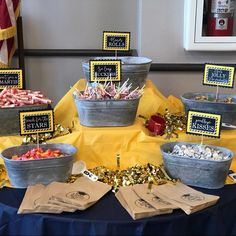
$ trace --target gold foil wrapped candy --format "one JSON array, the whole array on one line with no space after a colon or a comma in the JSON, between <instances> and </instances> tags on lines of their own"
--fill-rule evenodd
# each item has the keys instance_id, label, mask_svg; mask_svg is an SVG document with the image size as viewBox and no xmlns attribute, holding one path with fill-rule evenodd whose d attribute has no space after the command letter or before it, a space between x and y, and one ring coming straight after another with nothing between
<instances>
[{"instance_id":1,"label":"gold foil wrapped candy","mask_svg":"<svg viewBox=\"0 0 236 236\"><path fill-rule=\"evenodd\" d=\"M196 95L195 100L208 101L208 96L200 95L198 96L197 97Z\"/></svg>"},{"instance_id":2,"label":"gold foil wrapped candy","mask_svg":"<svg viewBox=\"0 0 236 236\"><path fill-rule=\"evenodd\" d=\"M145 165L136 165L132 167L122 170L112 170L107 168L103 166L96 167L92 169L90 169L91 172L98 176L99 181L106 183L112 186L114 192L118 191L119 187L123 186L127 186L137 184L149 183L151 182L158 185L166 183L169 181L175 182L175 180L170 178L166 173L163 168L162 166L156 166L152 164L149 163ZM75 181L79 176L77 175L72 176L66 181L71 183Z\"/></svg>"},{"instance_id":3,"label":"gold foil wrapped candy","mask_svg":"<svg viewBox=\"0 0 236 236\"><path fill-rule=\"evenodd\" d=\"M68 134L72 132L70 128L65 128L60 124L56 124L55 127L55 129L53 133L42 133L38 134L39 143L45 143L46 141L56 137L63 136ZM28 135L23 138L22 144L26 145L27 144L36 144L37 142L37 134L33 134L35 135Z\"/></svg>"},{"instance_id":4,"label":"gold foil wrapped candy","mask_svg":"<svg viewBox=\"0 0 236 236\"><path fill-rule=\"evenodd\" d=\"M148 119L140 114L139 117L145 120L144 126L151 132L151 135L161 135L166 134L166 139L169 139L173 137L174 134L177 138L178 136L177 131L179 130L181 131L186 129L186 116L184 112L175 113L171 113L167 108L164 115L162 115L158 113L155 115L153 115Z\"/></svg>"},{"instance_id":5,"label":"gold foil wrapped candy","mask_svg":"<svg viewBox=\"0 0 236 236\"><path fill-rule=\"evenodd\" d=\"M148 182L148 189L147 193L149 194L152 193L153 181L152 180Z\"/></svg>"},{"instance_id":6,"label":"gold foil wrapped candy","mask_svg":"<svg viewBox=\"0 0 236 236\"><path fill-rule=\"evenodd\" d=\"M164 115L164 117L166 121L166 125L165 129L166 139L169 139L173 137L174 134L178 139L178 135L177 131L179 130L181 131L186 129L186 117L185 113L182 112L178 113L171 113L167 108L166 111Z\"/></svg>"},{"instance_id":7,"label":"gold foil wrapped candy","mask_svg":"<svg viewBox=\"0 0 236 236\"><path fill-rule=\"evenodd\" d=\"M68 183L72 183L76 181L78 179L76 178L82 177L82 174L76 174L78 175L73 175L69 176L69 177L66 182Z\"/></svg>"},{"instance_id":8,"label":"gold foil wrapped candy","mask_svg":"<svg viewBox=\"0 0 236 236\"><path fill-rule=\"evenodd\" d=\"M3 164L0 164L0 188L4 187L5 186L10 186L10 184L7 174L5 167Z\"/></svg>"},{"instance_id":9,"label":"gold foil wrapped candy","mask_svg":"<svg viewBox=\"0 0 236 236\"><path fill-rule=\"evenodd\" d=\"M224 101L226 103L233 103L233 98L231 97L226 97Z\"/></svg>"},{"instance_id":10,"label":"gold foil wrapped candy","mask_svg":"<svg viewBox=\"0 0 236 236\"><path fill-rule=\"evenodd\" d=\"M195 99L195 100L206 101L219 102L230 103L234 103L233 98L234 97L227 97L221 100L217 99L219 98L214 98L203 95L198 95L200 96L196 96Z\"/></svg>"}]
</instances>

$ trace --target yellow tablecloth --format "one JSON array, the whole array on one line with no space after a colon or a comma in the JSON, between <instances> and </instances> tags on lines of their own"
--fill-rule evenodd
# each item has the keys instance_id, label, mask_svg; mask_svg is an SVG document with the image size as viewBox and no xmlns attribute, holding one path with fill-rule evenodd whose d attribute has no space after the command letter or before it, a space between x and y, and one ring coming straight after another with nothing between
<instances>
[{"instance_id":1,"label":"yellow tablecloth","mask_svg":"<svg viewBox=\"0 0 236 236\"><path fill-rule=\"evenodd\" d=\"M179 141L200 142L202 137L180 133L178 139L174 138L166 141L165 136L150 136L148 131L143 125L144 121L140 118L136 118L134 125L125 127L88 128L80 125L76 107L73 99L72 94L75 89L83 90L87 81L81 79L69 90L56 106L54 110L56 123L59 123L66 127L72 126L72 120L74 123L73 133L53 139L47 142L57 143L61 142L75 145L79 149L75 157L85 161L88 168L103 165L110 168L116 168L116 154L120 152L121 158L121 168L125 168L139 164L144 164L148 163L158 164L162 163L162 159L159 148L161 144L172 141ZM143 97L141 98L137 114L147 117L157 112L163 113L167 107L172 112L183 111L183 105L180 100L173 96L166 98L154 85L150 80L147 80ZM218 146L222 146L231 149L235 154L236 150L236 130L223 130L220 139L208 138L204 138L204 143ZM22 141L22 137L18 136L5 136L0 138L0 151L8 147L16 145L20 145ZM236 162L234 158L231 167L236 172Z\"/></svg>"}]
</instances>

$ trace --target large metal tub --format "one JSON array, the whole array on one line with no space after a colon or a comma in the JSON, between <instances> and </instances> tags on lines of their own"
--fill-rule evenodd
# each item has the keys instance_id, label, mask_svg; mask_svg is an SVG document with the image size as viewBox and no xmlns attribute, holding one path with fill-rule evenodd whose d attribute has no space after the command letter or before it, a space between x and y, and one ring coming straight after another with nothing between
<instances>
[{"instance_id":1,"label":"large metal tub","mask_svg":"<svg viewBox=\"0 0 236 236\"><path fill-rule=\"evenodd\" d=\"M11 185L18 188L27 188L27 186L37 184L37 183L48 184L54 181L65 182L70 175L71 175L72 167L74 160L73 156L76 152L76 148L72 145L68 144L59 143L57 144L41 144L40 147L44 149L59 149L66 155L62 157L56 158L48 158L32 160L13 160L10 158L14 155L21 155L32 149L37 147L37 145L28 145L16 146L5 149L1 154L2 159L3 158L10 181Z\"/></svg>"},{"instance_id":2,"label":"large metal tub","mask_svg":"<svg viewBox=\"0 0 236 236\"><path fill-rule=\"evenodd\" d=\"M39 110L44 109L51 108L51 106L47 104L43 104L39 105L30 105L12 108L0 108L0 122L1 126L0 131L0 135L4 136L11 135L16 135L20 133L20 128L19 123L20 125L19 116L19 112L22 111L26 111Z\"/></svg>"},{"instance_id":3,"label":"large metal tub","mask_svg":"<svg viewBox=\"0 0 236 236\"><path fill-rule=\"evenodd\" d=\"M88 100L80 99L75 95L73 95L77 109L81 125L92 127L98 127L121 126L128 126L133 124L135 120L140 98L136 99L128 100Z\"/></svg>"},{"instance_id":4,"label":"large metal tub","mask_svg":"<svg viewBox=\"0 0 236 236\"><path fill-rule=\"evenodd\" d=\"M216 189L224 187L225 182L231 163L232 159L234 155L233 152L228 149L221 147L213 146L218 150L226 154L230 155L229 159L221 161L208 160L191 158L178 156L170 154L176 144L181 145L199 145L198 143L176 142L172 142L161 145L160 148L163 158L164 166L168 174L173 178L179 179L184 183L188 185L206 188L209 189Z\"/></svg>"},{"instance_id":5,"label":"large metal tub","mask_svg":"<svg viewBox=\"0 0 236 236\"><path fill-rule=\"evenodd\" d=\"M184 104L186 113L190 110L198 110L204 112L221 114L222 116L222 122L228 124L232 125L236 125L236 103L213 102L209 101L195 100L196 95L197 96L207 96L211 98L214 100L216 95L215 93L201 92L203 93L197 92L189 92L191 93L186 93L181 96L181 98ZM236 95L230 94L219 94L218 97L221 101L228 97L232 97L235 102L236 102Z\"/></svg>"},{"instance_id":6,"label":"large metal tub","mask_svg":"<svg viewBox=\"0 0 236 236\"><path fill-rule=\"evenodd\" d=\"M140 88L145 84L147 76L149 72L152 60L146 57L136 57L129 56L125 57L99 57L91 58L91 60L99 60L120 59L121 61L121 84L122 84L128 79L129 79L128 83L132 83L132 88L135 89L136 87L140 87ZM89 61L90 60L86 60L88 61L82 62L82 65L83 71L87 81L89 82L90 78Z\"/></svg>"}]
</instances>

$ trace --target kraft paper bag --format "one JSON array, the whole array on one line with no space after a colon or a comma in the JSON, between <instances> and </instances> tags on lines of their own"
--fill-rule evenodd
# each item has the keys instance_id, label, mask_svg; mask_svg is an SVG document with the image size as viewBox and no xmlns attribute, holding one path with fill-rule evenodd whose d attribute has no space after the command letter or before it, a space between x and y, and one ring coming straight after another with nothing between
<instances>
[{"instance_id":1,"label":"kraft paper bag","mask_svg":"<svg viewBox=\"0 0 236 236\"><path fill-rule=\"evenodd\" d=\"M47 207L49 203L49 207L50 206L52 205L56 207L60 207L64 210L63 211L69 212L73 212L77 210L78 209L76 206L57 201L54 199L53 198L53 194L57 194L61 192L63 188L64 189L67 189L70 185L69 183L53 182L51 183L45 187L37 203L38 206L43 207Z\"/></svg>"},{"instance_id":2,"label":"kraft paper bag","mask_svg":"<svg viewBox=\"0 0 236 236\"><path fill-rule=\"evenodd\" d=\"M148 203L139 197L134 191L132 186L129 186L125 187L121 187L115 196L119 201L120 203L126 210L134 220L149 217L154 216L160 214L160 212L153 207Z\"/></svg>"},{"instance_id":3,"label":"kraft paper bag","mask_svg":"<svg viewBox=\"0 0 236 236\"><path fill-rule=\"evenodd\" d=\"M69 204L66 200L66 203L63 199L59 199L56 197L52 196L49 201L50 204L62 206L71 208L75 208L75 210L84 210L93 205L95 202L85 205L81 206L77 205L79 204L74 205L70 203Z\"/></svg>"},{"instance_id":4,"label":"kraft paper bag","mask_svg":"<svg viewBox=\"0 0 236 236\"><path fill-rule=\"evenodd\" d=\"M188 215L200 210L201 210L215 204L219 200L219 196L205 194L190 187L184 184L179 182L180 183L172 184L170 183L154 187L153 193L157 196L163 199L164 199L172 204L177 206L183 210Z\"/></svg>"},{"instance_id":5,"label":"kraft paper bag","mask_svg":"<svg viewBox=\"0 0 236 236\"><path fill-rule=\"evenodd\" d=\"M53 194L53 200L61 201L62 202L73 205L79 209L82 210L86 209L95 203L101 198L109 191L111 190L111 186L108 185L98 181L92 181L85 177L79 177L75 182L71 184L66 188L62 189L59 193Z\"/></svg>"},{"instance_id":6,"label":"kraft paper bag","mask_svg":"<svg viewBox=\"0 0 236 236\"><path fill-rule=\"evenodd\" d=\"M45 188L45 186L41 184L36 184L38 185L30 186L28 187L26 191L25 195L21 204L19 208L17 213L19 214L30 213L61 213L63 210L63 208L61 207L48 204L47 206L43 206L43 207L38 206L38 202Z\"/></svg>"},{"instance_id":7,"label":"kraft paper bag","mask_svg":"<svg viewBox=\"0 0 236 236\"><path fill-rule=\"evenodd\" d=\"M153 190L154 186L152 187L151 192L148 188L148 184L138 184L133 186L133 189L135 192L139 197L147 202L153 207L161 213L159 214L163 214L172 213L174 208L175 209L180 208L160 198L153 194Z\"/></svg>"},{"instance_id":8,"label":"kraft paper bag","mask_svg":"<svg viewBox=\"0 0 236 236\"><path fill-rule=\"evenodd\" d=\"M51 196L48 202L49 204L56 205L60 206L64 208L69 208L68 211L69 212L73 212L77 210L80 210L80 208L71 204L65 203L61 201L56 200L53 196Z\"/></svg>"}]
</instances>

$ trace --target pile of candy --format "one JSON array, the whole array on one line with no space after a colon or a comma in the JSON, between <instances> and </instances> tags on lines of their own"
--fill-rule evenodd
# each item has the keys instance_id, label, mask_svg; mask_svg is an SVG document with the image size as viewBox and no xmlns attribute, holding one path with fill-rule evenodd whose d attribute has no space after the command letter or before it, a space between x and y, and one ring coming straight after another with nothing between
<instances>
[{"instance_id":1,"label":"pile of candy","mask_svg":"<svg viewBox=\"0 0 236 236\"><path fill-rule=\"evenodd\" d=\"M202 101L215 102L231 103L235 103L234 100L234 98L232 97L226 97L223 99L218 99L208 96L200 95L202 96L196 96L195 99L196 100Z\"/></svg>"},{"instance_id":2,"label":"pile of candy","mask_svg":"<svg viewBox=\"0 0 236 236\"><path fill-rule=\"evenodd\" d=\"M176 182L176 180L167 175L167 174L162 166L156 166L152 164L149 163L145 165L136 165L132 167L126 169L120 170L112 170L103 166L99 166L88 170L90 171L96 175L101 182L106 183L112 186L113 192L117 192L120 187L124 186L128 186L138 184L149 183L151 182L157 185L165 184L166 183L171 181L172 182ZM81 175L71 175L67 182L72 183Z\"/></svg>"},{"instance_id":3,"label":"pile of candy","mask_svg":"<svg viewBox=\"0 0 236 236\"><path fill-rule=\"evenodd\" d=\"M106 83L106 81L104 84L96 82L96 83L91 84L87 85L84 91L82 92L78 91L78 90L74 92L74 95L78 96L79 99L92 100L107 100L111 99L118 100L122 99L126 100L131 99L137 99L142 96L144 87L144 85L140 90L139 87L131 91L132 85L132 83L128 85L128 80L122 84L122 86L119 84L117 85L111 82Z\"/></svg>"},{"instance_id":4,"label":"pile of candy","mask_svg":"<svg viewBox=\"0 0 236 236\"><path fill-rule=\"evenodd\" d=\"M9 181L9 180L6 169L5 168L4 164L0 164L0 188L4 187L5 186L10 187L11 185Z\"/></svg>"},{"instance_id":5,"label":"pile of candy","mask_svg":"<svg viewBox=\"0 0 236 236\"><path fill-rule=\"evenodd\" d=\"M151 135L161 135L166 134L166 139L169 139L173 137L174 134L177 139L178 137L178 133L176 132L186 130L186 116L184 112L175 113L171 113L167 108L164 115L162 115L158 113L154 115L153 115L148 119L140 114L139 117L144 119L145 121L144 125L151 133Z\"/></svg>"},{"instance_id":6,"label":"pile of candy","mask_svg":"<svg viewBox=\"0 0 236 236\"><path fill-rule=\"evenodd\" d=\"M43 133L27 135L23 138L22 144L24 145L31 144L37 144L38 142L41 143L46 143L46 141L51 139L54 138L66 135L72 133L72 131L73 125L72 128L66 128L64 127L60 124L55 124L55 127L54 132L47 133Z\"/></svg>"},{"instance_id":7,"label":"pile of candy","mask_svg":"<svg viewBox=\"0 0 236 236\"><path fill-rule=\"evenodd\" d=\"M230 158L230 156L226 154L219 150L219 149L208 146L200 145L175 145L171 153L172 155L177 157L178 156L189 158L201 159L219 161L226 160Z\"/></svg>"},{"instance_id":8,"label":"pile of candy","mask_svg":"<svg viewBox=\"0 0 236 236\"><path fill-rule=\"evenodd\" d=\"M15 155L13 155L11 159L14 160L32 160L46 158L57 158L65 156L66 155L62 153L61 150L57 149L54 150L50 149L44 150L41 148L34 148L30 150L26 152L26 153L19 156Z\"/></svg>"},{"instance_id":9,"label":"pile of candy","mask_svg":"<svg viewBox=\"0 0 236 236\"><path fill-rule=\"evenodd\" d=\"M164 117L166 121L166 127L165 129L166 139L174 138L173 137L174 134L177 139L178 137L178 131L185 131L186 129L186 122L187 124L186 116L184 112L175 113L171 113L167 108L164 115Z\"/></svg>"},{"instance_id":10,"label":"pile of candy","mask_svg":"<svg viewBox=\"0 0 236 236\"><path fill-rule=\"evenodd\" d=\"M9 88L5 87L0 93L0 108L11 108L20 106L31 105L47 104L51 104L52 101L44 96L40 91L22 90L20 90L16 88Z\"/></svg>"}]
</instances>

